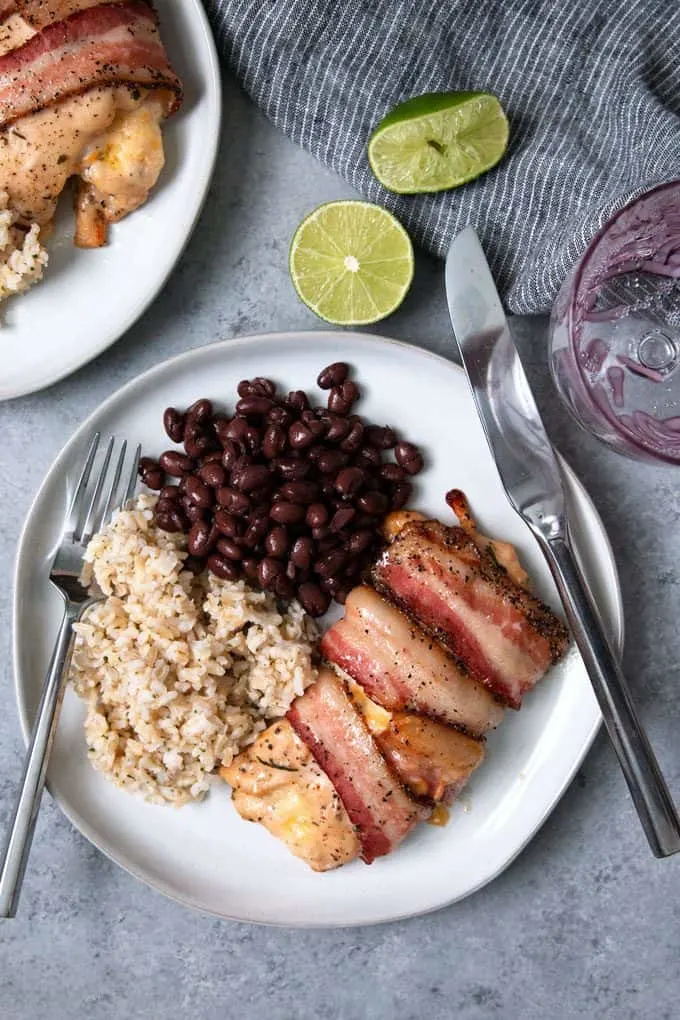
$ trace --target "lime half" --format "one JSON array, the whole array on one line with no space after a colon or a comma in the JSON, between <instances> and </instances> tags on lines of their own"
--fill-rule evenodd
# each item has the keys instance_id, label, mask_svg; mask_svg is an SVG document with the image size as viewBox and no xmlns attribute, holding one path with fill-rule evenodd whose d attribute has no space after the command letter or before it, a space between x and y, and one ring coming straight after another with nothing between
<instances>
[{"instance_id":1,"label":"lime half","mask_svg":"<svg viewBox=\"0 0 680 1020\"><path fill-rule=\"evenodd\" d=\"M509 132L508 121L498 99L491 94L480 92L427 93L399 105L381 121L370 138L368 149L369 162L376 177L390 191L405 194L434 192L453 188L477 177L498 163L506 150Z\"/></svg>"},{"instance_id":2,"label":"lime half","mask_svg":"<svg viewBox=\"0 0 680 1020\"><path fill-rule=\"evenodd\" d=\"M290 248L289 267L292 280L299 297L314 312L328 322L339 325L357 325L374 323L391 314L402 302L412 281L414 269L413 249L409 236L395 217L382 207L359 200L340 200L321 205L306 217L297 229Z\"/></svg>"}]
</instances>

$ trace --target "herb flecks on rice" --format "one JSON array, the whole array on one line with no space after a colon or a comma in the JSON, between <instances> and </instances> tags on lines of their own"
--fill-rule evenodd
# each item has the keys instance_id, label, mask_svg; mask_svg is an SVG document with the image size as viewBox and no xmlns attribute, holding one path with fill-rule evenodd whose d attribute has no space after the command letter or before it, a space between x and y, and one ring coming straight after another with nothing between
<instances>
[{"instance_id":1,"label":"herb flecks on rice","mask_svg":"<svg viewBox=\"0 0 680 1020\"><path fill-rule=\"evenodd\" d=\"M268 720L284 715L291 703L317 677L312 658L316 627L295 602L282 613L271 595L251 589L243 582L227 582L208 574L197 577L183 567L186 537L165 533L152 525L154 497L142 495L131 510L118 512L109 526L93 538L86 553L85 583L96 582L106 596L78 625L70 680L86 704L85 732L92 764L121 788L141 793L148 801L180 805L205 796L211 772L226 765L266 727Z\"/></svg>"}]
</instances>

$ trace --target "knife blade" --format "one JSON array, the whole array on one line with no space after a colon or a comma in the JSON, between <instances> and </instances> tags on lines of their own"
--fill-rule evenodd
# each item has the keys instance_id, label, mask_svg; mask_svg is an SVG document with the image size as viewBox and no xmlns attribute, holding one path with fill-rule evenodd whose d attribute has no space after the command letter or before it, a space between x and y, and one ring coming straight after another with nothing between
<instances>
[{"instance_id":1,"label":"knife blade","mask_svg":"<svg viewBox=\"0 0 680 1020\"><path fill-rule=\"evenodd\" d=\"M558 463L526 378L489 266L475 231L469 226L452 240L446 259L445 282L452 327L476 408L508 500L534 534L550 568L574 636L591 681L610 738L651 848L656 857L665 857L680 851L680 819L653 751L641 725L625 677L601 625L571 547L566 503Z\"/></svg>"},{"instance_id":2,"label":"knife blade","mask_svg":"<svg viewBox=\"0 0 680 1020\"><path fill-rule=\"evenodd\" d=\"M449 310L454 332L475 403L505 491L513 507L530 525L551 526L553 534L563 533L565 520L565 507L561 476L556 458L541 419L517 352L484 252L474 230L468 227L452 240L446 262L446 287Z\"/></svg>"}]
</instances>

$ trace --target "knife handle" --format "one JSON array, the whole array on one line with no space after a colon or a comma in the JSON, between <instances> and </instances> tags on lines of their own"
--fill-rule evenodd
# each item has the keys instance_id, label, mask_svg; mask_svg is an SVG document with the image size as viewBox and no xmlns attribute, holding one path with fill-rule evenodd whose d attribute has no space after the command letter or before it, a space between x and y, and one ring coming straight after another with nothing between
<instances>
[{"instance_id":1,"label":"knife handle","mask_svg":"<svg viewBox=\"0 0 680 1020\"><path fill-rule=\"evenodd\" d=\"M680 851L680 819L653 751L639 721L626 680L604 633L567 539L560 537L549 539L539 534L540 543L558 588L572 632L583 659L602 713L606 728L623 772L639 817L653 853L657 858L666 857Z\"/></svg>"}]
</instances>

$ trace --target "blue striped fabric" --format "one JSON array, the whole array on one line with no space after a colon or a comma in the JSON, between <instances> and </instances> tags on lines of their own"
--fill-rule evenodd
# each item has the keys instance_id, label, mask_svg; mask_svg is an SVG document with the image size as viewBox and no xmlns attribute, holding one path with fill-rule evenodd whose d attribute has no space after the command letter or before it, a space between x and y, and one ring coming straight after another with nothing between
<instances>
[{"instance_id":1,"label":"blue striped fabric","mask_svg":"<svg viewBox=\"0 0 680 1020\"><path fill-rule=\"evenodd\" d=\"M442 256L453 234L470 222L478 229L508 307L517 314L548 311L560 284L601 223L615 210L648 185L680 175L680 2L674 0L340 0L205 0L222 54L244 89L284 133L336 170L368 198L394 210L419 244ZM395 196L379 186L368 166L365 147L372 128L397 102L419 93L452 89L485 89L498 94L511 120L511 141L507 158L489 174L455 191L428 196Z\"/></svg>"}]
</instances>

